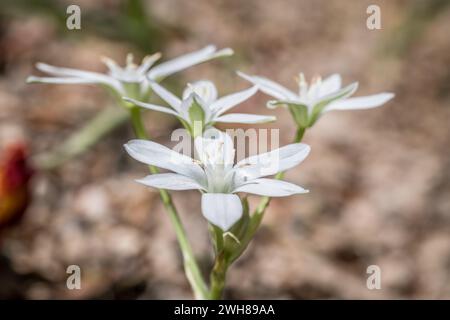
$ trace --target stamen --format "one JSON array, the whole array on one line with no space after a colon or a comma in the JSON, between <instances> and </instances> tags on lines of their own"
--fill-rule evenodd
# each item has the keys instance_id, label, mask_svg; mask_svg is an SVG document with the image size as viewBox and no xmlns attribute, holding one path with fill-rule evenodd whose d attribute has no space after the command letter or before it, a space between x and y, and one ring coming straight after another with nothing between
<instances>
[{"instance_id":1,"label":"stamen","mask_svg":"<svg viewBox=\"0 0 450 320\"><path fill-rule=\"evenodd\" d=\"M311 81L312 84L321 84L322 80L320 75L316 74L317 75L314 75Z\"/></svg>"},{"instance_id":2,"label":"stamen","mask_svg":"<svg viewBox=\"0 0 450 320\"><path fill-rule=\"evenodd\" d=\"M134 57L132 53L128 53L126 57L126 62L127 66L131 66L134 65L133 59L134 61Z\"/></svg>"}]
</instances>

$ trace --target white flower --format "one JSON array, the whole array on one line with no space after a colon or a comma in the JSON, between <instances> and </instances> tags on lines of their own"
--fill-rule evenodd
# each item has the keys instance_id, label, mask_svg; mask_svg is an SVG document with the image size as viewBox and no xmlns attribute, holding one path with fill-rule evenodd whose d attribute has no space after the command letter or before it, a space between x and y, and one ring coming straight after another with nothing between
<instances>
[{"instance_id":1,"label":"white flower","mask_svg":"<svg viewBox=\"0 0 450 320\"><path fill-rule=\"evenodd\" d=\"M338 74L334 74L328 77L323 80L319 77L313 78L310 84L306 83L303 73L300 74L297 80L299 87L298 94L264 77L247 75L241 72L237 72L241 77L258 86L260 90L276 99L268 102L267 107L274 108L279 105L288 106L296 121L300 127L304 128L312 126L323 113L334 110L346 110L367 109L377 107L382 105L394 97L394 93L383 93L367 96L348 98L354 94L358 87L358 83L355 82L343 88L341 86L341 76Z\"/></svg>"},{"instance_id":2,"label":"white flower","mask_svg":"<svg viewBox=\"0 0 450 320\"><path fill-rule=\"evenodd\" d=\"M124 99L136 105L149 109L162 112L176 116L195 137L201 134L205 128L212 126L215 122L230 123L240 123L251 124L269 122L277 119L273 116L268 116L248 114L235 113L223 115L227 111L246 100L256 93L258 89L257 86L218 98L217 90L214 84L210 81L202 80L188 85L184 91L181 100L176 96L155 82L150 83L152 90L164 100L171 108L141 102L130 98L125 97Z\"/></svg>"},{"instance_id":3,"label":"white flower","mask_svg":"<svg viewBox=\"0 0 450 320\"><path fill-rule=\"evenodd\" d=\"M235 151L231 137L227 134L213 128L205 132L204 136L200 136L195 139L196 159L180 154L154 142L142 140L132 140L125 145L127 152L138 161L172 171L174 173L165 173L150 175L137 181L145 185L161 189L180 190L199 189L202 193L202 213L208 221L226 231L242 217L243 208L240 199L235 193L242 192L273 197L278 197L309 192L294 184L274 179L262 178L291 168L303 161L310 151L310 146L301 143L291 144L269 152L247 158L234 164Z\"/></svg>"},{"instance_id":4,"label":"white flower","mask_svg":"<svg viewBox=\"0 0 450 320\"><path fill-rule=\"evenodd\" d=\"M127 95L137 98L146 98L149 92L149 81L159 81L172 74L200 63L216 58L230 55L234 52L228 48L217 51L215 46L210 45L200 50L187 54L152 67L153 65L161 56L160 52L146 57L145 57L140 65L134 64L132 54L127 55L126 66L124 67L119 66L116 62L108 58L102 59L108 68L108 73L105 74L69 68L61 68L42 63L37 63L36 68L48 74L52 77L40 77L32 76L28 77L27 82L32 83L77 84L100 84L111 88L121 96Z\"/></svg>"}]
</instances>

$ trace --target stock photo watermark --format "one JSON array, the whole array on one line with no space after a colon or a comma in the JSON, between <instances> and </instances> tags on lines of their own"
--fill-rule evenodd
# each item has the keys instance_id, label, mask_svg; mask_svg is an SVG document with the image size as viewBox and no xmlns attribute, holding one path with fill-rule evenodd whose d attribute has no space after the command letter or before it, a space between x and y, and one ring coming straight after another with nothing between
<instances>
[{"instance_id":1,"label":"stock photo watermark","mask_svg":"<svg viewBox=\"0 0 450 320\"><path fill-rule=\"evenodd\" d=\"M256 129L252 128L246 129L226 129L225 134L230 139L225 139L216 145L217 149L210 150L207 145L210 141L222 139L216 130L206 130L203 139L196 139L193 144L190 134L187 130L181 128L173 131L171 135L171 141L176 143L172 149L177 153L172 155L171 160L174 164L184 160L189 161L190 157L201 158L200 150L206 151L211 155L215 156L214 163L220 165L233 165L235 160L238 162L246 158L251 159L259 165L261 175L268 174L279 168L280 155L278 150L280 143L280 138L279 129ZM233 154L224 155L228 149ZM201 122L196 121L195 125L202 126ZM177 154L186 155L186 158L181 158ZM251 158L259 153L261 156ZM249 165L241 162L241 166Z\"/></svg>"},{"instance_id":2,"label":"stock photo watermark","mask_svg":"<svg viewBox=\"0 0 450 320\"><path fill-rule=\"evenodd\" d=\"M66 13L69 15L66 20L66 25L67 29L72 30L80 30L81 28L81 8L77 5L69 5L66 10Z\"/></svg>"},{"instance_id":3,"label":"stock photo watermark","mask_svg":"<svg viewBox=\"0 0 450 320\"><path fill-rule=\"evenodd\" d=\"M77 265L71 265L67 267L66 272L66 273L70 275L68 276L66 281L66 285L69 290L80 290L81 288L81 268Z\"/></svg>"},{"instance_id":4,"label":"stock photo watermark","mask_svg":"<svg viewBox=\"0 0 450 320\"><path fill-rule=\"evenodd\" d=\"M366 12L369 16L366 21L366 25L369 30L379 30L382 28L381 23L381 8L377 5L369 5L367 8Z\"/></svg>"},{"instance_id":5,"label":"stock photo watermark","mask_svg":"<svg viewBox=\"0 0 450 320\"><path fill-rule=\"evenodd\" d=\"M366 285L369 290L380 290L381 288L381 268L377 265L371 265L367 267L366 272L369 275L366 282Z\"/></svg>"}]
</instances>

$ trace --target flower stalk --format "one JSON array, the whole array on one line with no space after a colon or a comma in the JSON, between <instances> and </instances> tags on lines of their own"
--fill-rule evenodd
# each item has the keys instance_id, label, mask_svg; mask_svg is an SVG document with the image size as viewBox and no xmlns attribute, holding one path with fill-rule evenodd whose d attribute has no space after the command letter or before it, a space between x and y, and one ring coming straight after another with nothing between
<instances>
[{"instance_id":1,"label":"flower stalk","mask_svg":"<svg viewBox=\"0 0 450 320\"><path fill-rule=\"evenodd\" d=\"M209 298L213 300L218 300L222 298L223 292L225 285L226 275L229 264L226 258L225 254L226 253L222 251L219 255L216 256L215 262L210 276L211 286Z\"/></svg>"},{"instance_id":2,"label":"flower stalk","mask_svg":"<svg viewBox=\"0 0 450 320\"><path fill-rule=\"evenodd\" d=\"M193 251L188 239L180 217L169 193L163 189L159 189L160 196L171 222L174 227L178 242L182 253L184 264L185 273L194 293L196 299L204 300L208 298L208 290L195 258ZM137 107L132 107L130 110L130 116L132 125L136 135L139 139L149 140L149 136L144 127L141 116L141 110ZM159 170L157 167L149 165L149 169L152 174L158 174Z\"/></svg>"}]
</instances>

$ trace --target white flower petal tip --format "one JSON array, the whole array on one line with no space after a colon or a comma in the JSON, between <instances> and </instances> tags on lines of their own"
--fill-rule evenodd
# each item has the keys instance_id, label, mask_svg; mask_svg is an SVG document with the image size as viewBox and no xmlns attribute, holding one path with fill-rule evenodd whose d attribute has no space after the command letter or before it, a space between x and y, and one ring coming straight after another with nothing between
<instances>
[{"instance_id":1,"label":"white flower petal tip","mask_svg":"<svg viewBox=\"0 0 450 320\"><path fill-rule=\"evenodd\" d=\"M236 71L236 74L240 77L251 82L252 76L249 75L241 71Z\"/></svg>"},{"instance_id":2,"label":"white flower petal tip","mask_svg":"<svg viewBox=\"0 0 450 320\"><path fill-rule=\"evenodd\" d=\"M26 80L26 83L34 83L39 82L39 78L35 76L28 76Z\"/></svg>"},{"instance_id":3,"label":"white flower petal tip","mask_svg":"<svg viewBox=\"0 0 450 320\"><path fill-rule=\"evenodd\" d=\"M229 230L241 217L243 212L242 204L240 198L236 195L232 194L214 193L206 193L202 195L202 213L209 222L225 231Z\"/></svg>"},{"instance_id":4,"label":"white flower petal tip","mask_svg":"<svg viewBox=\"0 0 450 320\"><path fill-rule=\"evenodd\" d=\"M225 56L230 56L234 54L234 50L230 48L225 48L221 50L220 50L216 53L216 57Z\"/></svg>"},{"instance_id":5,"label":"white flower petal tip","mask_svg":"<svg viewBox=\"0 0 450 320\"><path fill-rule=\"evenodd\" d=\"M364 96L344 99L336 101L332 103L327 107L325 111L340 110L361 110L374 108L379 107L383 105L395 97L395 94L387 92L389 93L382 93L368 96Z\"/></svg>"}]
</instances>

